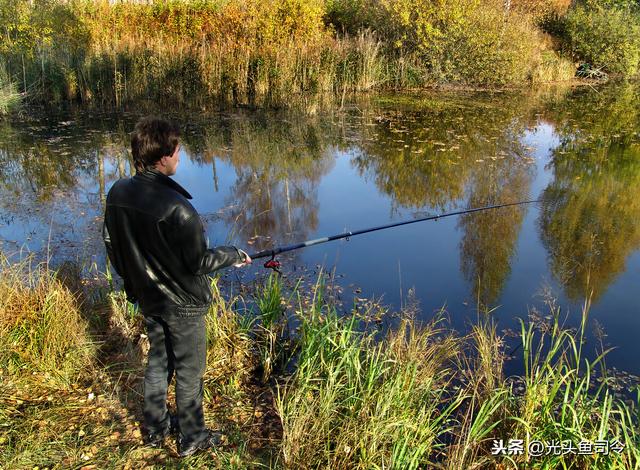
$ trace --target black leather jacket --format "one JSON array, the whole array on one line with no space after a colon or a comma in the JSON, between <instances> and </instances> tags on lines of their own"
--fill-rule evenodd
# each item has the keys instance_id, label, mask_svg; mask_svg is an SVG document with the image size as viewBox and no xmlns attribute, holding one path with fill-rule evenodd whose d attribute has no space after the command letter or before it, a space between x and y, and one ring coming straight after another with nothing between
<instances>
[{"instance_id":1,"label":"black leather jacket","mask_svg":"<svg viewBox=\"0 0 640 470\"><path fill-rule=\"evenodd\" d=\"M108 192L103 229L103 236L109 258L117 273L123 278L125 290L130 301L138 302L144 315L167 315L198 316L206 313L212 300L208 273L243 261L243 257L235 247L223 246L208 250L202 222L196 211L188 201L192 196L172 179L155 170L138 172L134 177L118 180Z\"/></svg>"}]
</instances>

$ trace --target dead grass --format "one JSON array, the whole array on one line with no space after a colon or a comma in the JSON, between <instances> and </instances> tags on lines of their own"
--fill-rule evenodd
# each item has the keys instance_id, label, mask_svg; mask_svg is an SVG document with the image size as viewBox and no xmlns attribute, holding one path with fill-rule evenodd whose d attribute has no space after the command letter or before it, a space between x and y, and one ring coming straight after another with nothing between
<instances>
[{"instance_id":1,"label":"dead grass","mask_svg":"<svg viewBox=\"0 0 640 470\"><path fill-rule=\"evenodd\" d=\"M55 271L45 264L34 264L29 259L14 264L4 256L0 261L0 444L3 450L2 468L134 468L143 467L176 468L183 465L192 467L253 468L271 458L270 444L280 438L269 390L250 377L253 369L250 339L233 308L238 298L225 303L214 282L216 301L208 317L209 349L206 377L205 414L208 426L223 431L227 437L224 445L213 453L178 461L174 442L167 440L168 449L152 449L143 445L141 432L144 361L148 346L141 317L119 292L111 292L103 277L87 286L87 281L79 278L79 270L62 269ZM175 397L171 386L169 400L172 409Z\"/></svg>"},{"instance_id":2,"label":"dead grass","mask_svg":"<svg viewBox=\"0 0 640 470\"><path fill-rule=\"evenodd\" d=\"M11 263L4 255L0 254L0 366L6 369L9 375L23 377L34 375L41 380L60 387L65 387L89 372L95 349L88 334L88 324L83 315L80 301L46 264L34 264L30 258L18 263Z\"/></svg>"}]
</instances>

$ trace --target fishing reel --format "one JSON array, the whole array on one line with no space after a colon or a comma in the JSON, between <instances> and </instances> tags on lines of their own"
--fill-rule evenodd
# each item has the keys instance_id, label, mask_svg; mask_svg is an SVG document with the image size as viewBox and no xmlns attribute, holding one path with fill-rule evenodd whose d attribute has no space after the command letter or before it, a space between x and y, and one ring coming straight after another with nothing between
<instances>
[{"instance_id":1,"label":"fishing reel","mask_svg":"<svg viewBox=\"0 0 640 470\"><path fill-rule=\"evenodd\" d=\"M264 268L271 269L281 275L283 274L280 270L281 264L278 260L275 259L275 254L273 254L270 260L264 263Z\"/></svg>"}]
</instances>

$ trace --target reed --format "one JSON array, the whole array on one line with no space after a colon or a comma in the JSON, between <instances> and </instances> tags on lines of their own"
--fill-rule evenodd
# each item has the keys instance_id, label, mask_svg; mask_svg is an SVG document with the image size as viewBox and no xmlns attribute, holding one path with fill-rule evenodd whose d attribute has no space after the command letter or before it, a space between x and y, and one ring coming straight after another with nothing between
<instances>
[{"instance_id":1,"label":"reed","mask_svg":"<svg viewBox=\"0 0 640 470\"><path fill-rule=\"evenodd\" d=\"M476 366L472 371L465 393L469 398L468 406L455 433L456 438L447 461L447 468L468 468L492 464L532 468L636 468L640 463L640 442L636 424L632 424L637 418L638 402L629 405L611 395L606 378L600 377L600 384L596 386L596 367L605 357L606 351L589 361L583 349L589 306L587 302L583 308L581 325L576 329L563 328L560 323L559 309L551 305L553 320L540 328L539 324L521 321L521 356L524 372L521 377L501 378L502 370L500 355L489 361L481 351ZM622 453L610 452L605 455L576 455L578 445L582 441L594 442L599 440L624 442L626 446ZM547 443L574 443L576 453L557 455L532 456L526 449L532 441ZM486 324L475 328L471 336L477 350L489 352L495 346L498 339L493 326ZM491 456L490 447L494 439L522 439L525 451L520 455ZM485 387L492 380L493 386Z\"/></svg>"},{"instance_id":2,"label":"reed","mask_svg":"<svg viewBox=\"0 0 640 470\"><path fill-rule=\"evenodd\" d=\"M254 367L251 336L253 321L251 317L237 313L245 310L243 298L239 296L234 296L228 300L223 297L219 285L219 279L215 277L212 281L213 303L206 322L208 347L207 348L207 368L205 380L209 397L214 393L214 389L224 383L233 387L247 380L251 371Z\"/></svg>"},{"instance_id":3,"label":"reed","mask_svg":"<svg viewBox=\"0 0 640 470\"><path fill-rule=\"evenodd\" d=\"M308 309L298 309L301 326L296 374L278 388L276 406L283 424L282 455L286 468L314 468L321 465L333 468L414 468L437 465L448 468L478 468L486 466L505 466L536 468L636 468L640 450L636 423L637 404L630 406L611 396L605 379L594 389L595 369L606 353L589 362L583 349L589 306L585 305L581 323L577 331L560 326L558 311L552 311L554 321L538 334L534 322L521 323L523 377L504 377L504 345L491 321L481 321L467 337L456 336L443 327L442 319L436 319L424 326L407 317L381 341L374 341L374 335L358 330L358 316L339 317L320 293ZM533 456L527 450L530 442L558 443L570 441L577 447L580 441L623 441L627 447L621 452L587 456L574 454ZM491 455L492 442L500 439L522 439L525 451L520 455Z\"/></svg>"},{"instance_id":4,"label":"reed","mask_svg":"<svg viewBox=\"0 0 640 470\"><path fill-rule=\"evenodd\" d=\"M359 332L357 315L340 318L334 308L325 304L320 288L316 285L316 294L309 309L299 309L300 330L299 351L296 374L277 390L276 407L283 424L282 455L287 468L313 468L319 465L332 468L416 468L430 461L430 457L443 447L440 438L451 429L450 419L461 402L460 396L447 400L447 388L451 380L450 362L457 354L456 341L452 336L438 337L442 332L436 320L420 331L414 328L412 322L405 320L397 331L392 332L381 342L375 342L372 334Z\"/></svg>"}]
</instances>

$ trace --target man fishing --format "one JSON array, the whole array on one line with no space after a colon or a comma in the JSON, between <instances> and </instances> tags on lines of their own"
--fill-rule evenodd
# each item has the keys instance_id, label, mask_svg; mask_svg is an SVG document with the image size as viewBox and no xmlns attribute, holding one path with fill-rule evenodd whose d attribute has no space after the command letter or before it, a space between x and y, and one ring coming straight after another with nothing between
<instances>
[{"instance_id":1,"label":"man fishing","mask_svg":"<svg viewBox=\"0 0 640 470\"><path fill-rule=\"evenodd\" d=\"M131 138L131 147L136 170L135 176L117 181L108 193L103 228L103 236L109 259L123 281L128 300L138 304L144 317L150 347L144 381L144 422L146 443L155 447L161 446L171 432L177 431L177 448L181 458L219 444L220 434L205 428L203 409L203 379L206 363L206 342L205 316L212 300L208 273L230 266L241 267L251 263L251 258L243 251L231 246L207 247L203 224L195 209L189 202L192 196L169 176L175 175L179 162L179 130L175 125L162 119L147 117L137 123ZM176 380L177 425L175 430L166 405L168 385L175 372Z\"/></svg>"}]
</instances>

